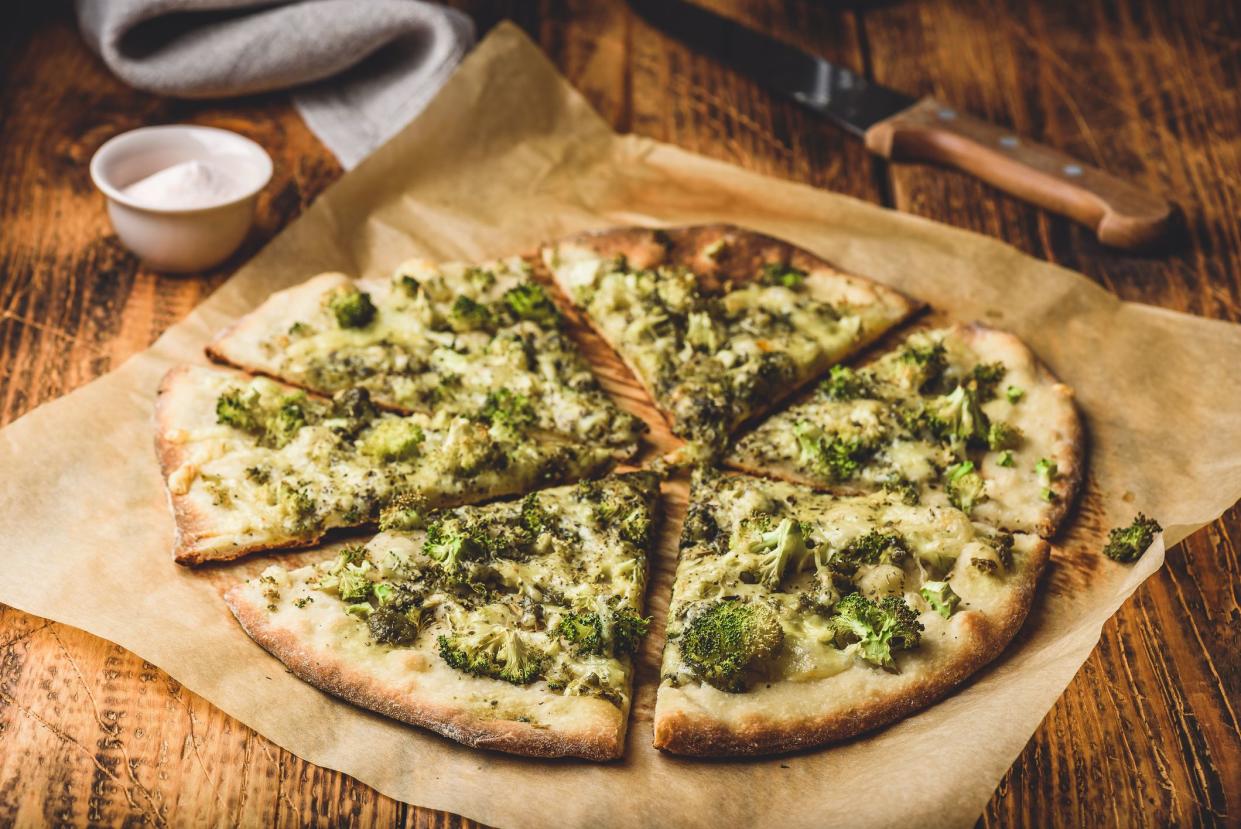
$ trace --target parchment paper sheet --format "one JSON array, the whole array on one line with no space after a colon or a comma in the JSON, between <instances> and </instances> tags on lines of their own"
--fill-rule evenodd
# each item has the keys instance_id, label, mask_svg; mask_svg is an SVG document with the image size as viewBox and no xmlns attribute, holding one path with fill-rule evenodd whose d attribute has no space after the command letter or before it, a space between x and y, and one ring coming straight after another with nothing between
<instances>
[{"instance_id":1,"label":"parchment paper sheet","mask_svg":"<svg viewBox=\"0 0 1241 829\"><path fill-rule=\"evenodd\" d=\"M1134 567L1115 566L1097 554L1105 527L1127 522L1139 507L1164 522L1169 545L1216 517L1240 497L1241 328L1120 301L1082 276L1035 260L996 241L799 185L767 178L644 139L616 136L514 26L496 28L422 116L334 187L194 313L117 371L30 414L0 432L0 602L82 628L125 646L276 743L317 764L344 771L393 797L503 826L825 825L970 825L997 783L1096 642L1103 622L1164 559L1159 543ZM688 223L727 220L789 239L852 271L878 278L968 319L982 319L1017 331L1079 395L1091 438L1089 482L1072 529L1058 547L1040 600L1012 649L964 689L920 715L850 744L776 760L704 763L660 755L651 748L650 714L661 635L648 640L626 758L619 763L538 762L479 752L335 701L294 678L243 634L217 595L220 586L239 577L239 568L192 572L172 564L172 527L152 450L151 405L160 376L175 362L199 361L207 337L272 292L330 268L365 276L384 274L409 255L471 259L527 250L539 241L586 228L627 223ZM673 560L665 550L656 566L650 601L657 616L663 613ZM881 798L864 781L879 764L886 768Z\"/></svg>"}]
</instances>

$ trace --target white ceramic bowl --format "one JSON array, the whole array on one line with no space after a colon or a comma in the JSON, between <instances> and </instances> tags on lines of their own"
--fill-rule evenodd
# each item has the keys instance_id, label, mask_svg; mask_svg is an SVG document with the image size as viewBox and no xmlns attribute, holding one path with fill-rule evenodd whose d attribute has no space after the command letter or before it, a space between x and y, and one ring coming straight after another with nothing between
<instances>
[{"instance_id":1,"label":"white ceramic bowl","mask_svg":"<svg viewBox=\"0 0 1241 829\"><path fill-rule=\"evenodd\" d=\"M156 270L181 273L205 270L227 259L240 245L252 225L258 194L270 179L273 168L271 158L256 142L235 133L211 127L180 125L144 127L115 136L100 147L90 162L90 173L95 186L106 196L108 216L120 240L146 263ZM180 162L209 160L227 171L238 183L236 194L218 202L188 209L167 209L134 200L122 191L130 185Z\"/></svg>"}]
</instances>

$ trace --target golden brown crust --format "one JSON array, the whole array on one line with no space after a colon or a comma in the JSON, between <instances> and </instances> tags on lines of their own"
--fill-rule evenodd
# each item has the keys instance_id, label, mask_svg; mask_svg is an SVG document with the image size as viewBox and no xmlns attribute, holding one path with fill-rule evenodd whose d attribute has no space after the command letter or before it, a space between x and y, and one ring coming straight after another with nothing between
<instances>
[{"instance_id":1,"label":"golden brown crust","mask_svg":"<svg viewBox=\"0 0 1241 829\"><path fill-rule=\"evenodd\" d=\"M627 712L617 711L616 723L608 727L588 728L574 731L554 730L527 723L482 717L465 708L402 694L367 675L335 653L307 649L290 631L270 626L268 611L246 599L243 585L237 585L224 594L225 601L248 635L287 666L294 675L326 692L352 703L401 721L426 728L468 746L543 758L576 757L598 761L617 759L623 752Z\"/></svg>"},{"instance_id":2,"label":"golden brown crust","mask_svg":"<svg viewBox=\"0 0 1241 829\"><path fill-rule=\"evenodd\" d=\"M789 264L814 277L845 279L866 287L882 305L892 310L895 325L921 308L922 303L890 287L840 270L825 260L787 242L747 229L725 224L710 224L662 229L627 227L585 232L564 238L548 246L573 245L584 247L605 258L621 256L634 268L651 268L659 265L682 266L693 272L704 292L722 291L726 283L742 284L755 280L765 263ZM816 367L798 383L791 383L761 406L747 412L741 420L730 425L735 429L743 422L762 415L812 381L827 368L827 364ZM584 314L587 323L617 354L654 402L660 399L632 364L590 315ZM858 343L859 348L871 343L889 329L885 328L863 337ZM563 294L571 299L572 293L553 271L552 277ZM657 407L672 428L676 426L672 413L663 405Z\"/></svg>"},{"instance_id":3,"label":"golden brown crust","mask_svg":"<svg viewBox=\"0 0 1241 829\"><path fill-rule=\"evenodd\" d=\"M954 617L963 641L955 644L952 658L936 664L934 672L924 672L895 692L873 694L858 706L792 721L775 717L754 717L739 727L731 727L707 715L691 713L683 709L657 713L654 728L654 747L674 753L698 756L739 756L781 753L836 742L890 724L940 700L962 682L999 655L1019 631L1033 603L1039 578L1049 557L1049 545L1041 540L1030 553L1029 565L1023 569L1007 600L998 608L985 614L965 610Z\"/></svg>"}]
</instances>

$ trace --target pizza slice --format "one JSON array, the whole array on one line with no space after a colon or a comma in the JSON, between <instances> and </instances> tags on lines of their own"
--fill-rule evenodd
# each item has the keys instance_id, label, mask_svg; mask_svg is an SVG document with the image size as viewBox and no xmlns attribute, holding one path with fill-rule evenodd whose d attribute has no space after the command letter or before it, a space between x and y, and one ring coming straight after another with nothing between
<instances>
[{"instance_id":1,"label":"pizza slice","mask_svg":"<svg viewBox=\"0 0 1241 829\"><path fill-rule=\"evenodd\" d=\"M1081 480L1084 454L1082 431L1071 389L1057 381L1022 342L1008 333L978 324L917 331L861 368L834 367L830 376L802 401L773 416L737 441L725 461L731 467L841 492L895 491L913 503L946 499L975 519L1008 530L1053 535L1072 503Z\"/></svg>"},{"instance_id":2,"label":"pizza slice","mask_svg":"<svg viewBox=\"0 0 1241 829\"><path fill-rule=\"evenodd\" d=\"M573 237L545 247L542 255L556 282L630 368L679 435L691 441L691 455L717 456L736 426L767 409L838 362L864 347L916 310L915 303L894 290L862 278L844 274L813 255L770 237L730 226L699 226L661 231L639 228L623 228Z\"/></svg>"},{"instance_id":3,"label":"pizza slice","mask_svg":"<svg viewBox=\"0 0 1241 829\"><path fill-rule=\"evenodd\" d=\"M571 339L562 331L560 315L544 287L531 278L529 268L519 257L477 266L410 261L399 267L392 279L354 280L340 273L323 274L273 296L216 338L206 349L211 358L330 396L350 388L364 388L378 407L404 412L446 412L476 414L492 395L507 390L530 399L536 427L613 448L620 458L633 454L644 423L617 407L601 388Z\"/></svg>"},{"instance_id":4,"label":"pizza slice","mask_svg":"<svg viewBox=\"0 0 1241 829\"><path fill-rule=\"evenodd\" d=\"M263 377L255 378L226 369L184 366L172 370L163 380L156 403L157 450L177 525L175 558L185 564L232 559L256 550L313 545L328 529L372 525L384 507L398 498L436 507L476 502L572 480L606 470L614 461L614 451L606 446L587 444L536 429L532 403L522 395L501 389L472 418L451 413L401 415L376 409L365 388L352 387L329 400Z\"/></svg>"},{"instance_id":5,"label":"pizza slice","mask_svg":"<svg viewBox=\"0 0 1241 829\"><path fill-rule=\"evenodd\" d=\"M837 497L786 482L741 475L700 472L694 481L668 617L666 643L654 719L655 747L676 753L696 755L749 755L783 752L837 741L891 722L931 704L999 654L1018 631L1032 603L1050 548L1039 536L1002 533L973 522L953 506L910 505L892 492Z\"/></svg>"},{"instance_id":6,"label":"pizza slice","mask_svg":"<svg viewBox=\"0 0 1241 829\"><path fill-rule=\"evenodd\" d=\"M632 655L649 626L641 613L659 484L652 473L631 473L533 493L520 500L430 513L393 509L384 523L395 528L322 564L289 570L276 566L226 592L226 601L248 634L303 679L350 702L432 730L467 745L541 757L573 756L603 761L621 756L631 698Z\"/></svg>"}]
</instances>

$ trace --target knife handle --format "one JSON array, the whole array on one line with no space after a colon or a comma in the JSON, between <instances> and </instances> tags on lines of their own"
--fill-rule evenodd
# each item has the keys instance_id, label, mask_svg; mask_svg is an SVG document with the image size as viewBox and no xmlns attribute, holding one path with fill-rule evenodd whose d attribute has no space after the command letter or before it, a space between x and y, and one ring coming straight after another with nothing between
<instances>
[{"instance_id":1,"label":"knife handle","mask_svg":"<svg viewBox=\"0 0 1241 829\"><path fill-rule=\"evenodd\" d=\"M873 125L864 136L869 151L895 161L928 161L954 167L1000 189L1092 228L1101 243L1130 250L1147 246L1162 238L1171 227L1175 207L1165 200L1047 146L1034 143L996 125L955 110L926 97L912 107Z\"/></svg>"}]
</instances>

